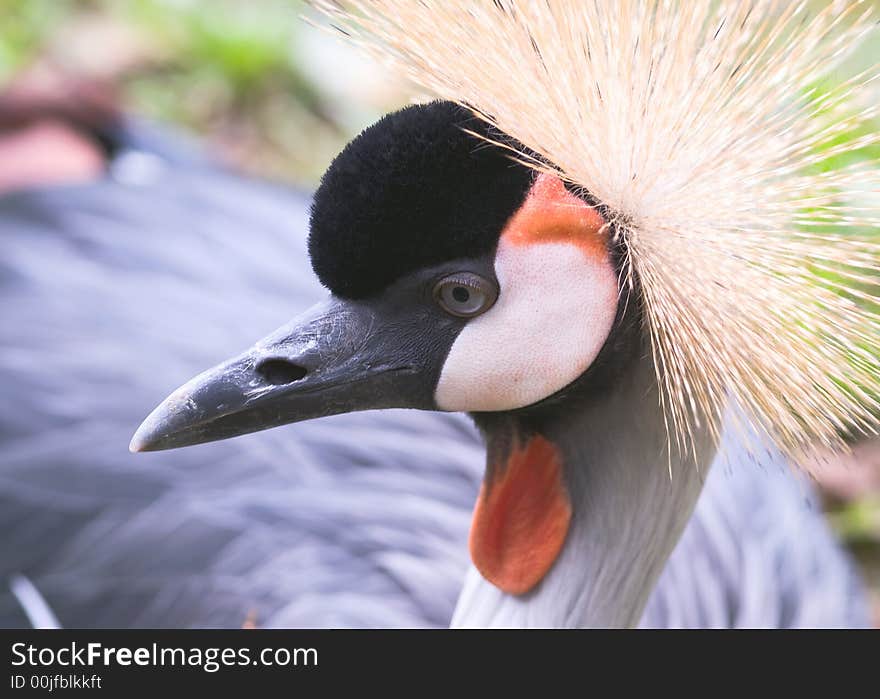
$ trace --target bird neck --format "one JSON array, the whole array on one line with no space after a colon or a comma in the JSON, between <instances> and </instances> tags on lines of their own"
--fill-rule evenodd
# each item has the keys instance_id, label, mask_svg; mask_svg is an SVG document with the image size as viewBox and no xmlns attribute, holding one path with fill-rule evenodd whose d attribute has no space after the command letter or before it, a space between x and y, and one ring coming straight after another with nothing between
<instances>
[{"instance_id":1,"label":"bird neck","mask_svg":"<svg viewBox=\"0 0 880 699\"><path fill-rule=\"evenodd\" d=\"M637 625L654 585L693 511L716 449L708 435L697 435L692 454L670 453L653 363L648 359L638 358L612 387L589 397L582 393L573 406L560 402L552 412L540 416L511 414L478 421L488 441L487 486L497 454L538 435L552 444L561 462L563 480L571 510L566 537L554 561L538 584L523 594L508 594L489 582L474 567L469 573L453 618L454 626L625 627Z\"/></svg>"}]
</instances>

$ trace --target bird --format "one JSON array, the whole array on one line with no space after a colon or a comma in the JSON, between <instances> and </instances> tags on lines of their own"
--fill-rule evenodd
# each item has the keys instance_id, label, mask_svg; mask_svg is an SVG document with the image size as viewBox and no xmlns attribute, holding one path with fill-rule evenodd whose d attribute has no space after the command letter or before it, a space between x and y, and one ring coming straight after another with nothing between
<instances>
[{"instance_id":1,"label":"bird","mask_svg":"<svg viewBox=\"0 0 880 699\"><path fill-rule=\"evenodd\" d=\"M131 455L124 449L133 425L164 390L320 300L323 293L307 262L309 193L233 173L172 132L130 119L115 134L106 178L73 188L34 189L0 196L0 229L7 244L1 264L3 332L0 336L0 366L5 398L0 404L0 499L4 535L0 539L0 625L85 628L278 627L440 627L449 625L468 568L467 533L485 462L484 446L472 422L461 414L397 410L345 414L188 449ZM866 626L869 618L862 582L851 558L830 531L811 483L795 477L779 453L756 464L731 437L726 460L710 470L693 513L654 590L639 625L653 628Z\"/></svg>"},{"instance_id":2,"label":"bird","mask_svg":"<svg viewBox=\"0 0 880 699\"><path fill-rule=\"evenodd\" d=\"M806 484L788 473L786 449L754 447L768 435L738 430L749 420L747 400L726 405L720 435L711 420L690 424L687 450L672 439L646 319L651 306L627 236L612 236L627 220L589 190L563 178L545 149L533 149L459 103L438 100L392 113L357 137L331 165L313 199L308 247L313 269L333 295L244 352L187 382L150 415L131 441L136 452L187 446L317 417L323 419L205 447L127 458L125 472L111 438L139 398L172 372L199 364L198 350L287 305L317 294L298 263L297 236L284 226L304 214L305 199L206 167L164 169L162 182L104 182L87 192L29 195L6 204L3 221L14 243L6 271L16 334L0 355L17 401L4 412L4 431L13 447L1 459L9 522L32 522L4 547L4 567L26 575L63 620L79 609L75 624L229 624L250 595L267 625L416 625L505 626L845 626L865 624L864 601L852 565L831 537ZM464 569L464 533L476 499L468 543L472 559L454 614L451 607ZM144 307L159 308L166 332L156 336L144 327ZM468 411L489 448L484 455L471 423L458 414L392 408ZM60 330L84 344L52 341ZM34 215L55 206L66 216Z\"/></svg>"},{"instance_id":3,"label":"bird","mask_svg":"<svg viewBox=\"0 0 880 699\"><path fill-rule=\"evenodd\" d=\"M625 3L621 19L610 19L611 4L494 2L409 5L393 1L355 4L350 13L329 2L325 11L347 23L347 31L446 100L417 104L388 115L356 137L331 164L314 196L308 254L329 298L244 351L182 385L148 416L130 442L133 452L189 446L310 419L368 409L403 408L469 413L486 441L487 465L468 536L472 563L451 623L456 626L635 626L690 517L726 430L733 430L758 455L769 441L788 458L842 442L840 427L876 431L869 390L878 388L877 356L863 343L876 341L876 298L865 308L837 292L860 292L856 284L823 289L810 265L824 263L825 269L876 270L877 246L869 240L797 232L801 208L815 203L828 221L846 220L849 209L798 170L828 160L809 151L830 132L810 132L809 109L795 93L840 44L822 41L834 23L830 9L806 23L801 10L755 9L733 3L689 9L669 3ZM746 118L770 85L782 85L781 97L758 112L764 123ZM843 168L831 178L835 186L853 185L853 173ZM843 109L847 102L829 90L818 103Z\"/></svg>"}]
</instances>

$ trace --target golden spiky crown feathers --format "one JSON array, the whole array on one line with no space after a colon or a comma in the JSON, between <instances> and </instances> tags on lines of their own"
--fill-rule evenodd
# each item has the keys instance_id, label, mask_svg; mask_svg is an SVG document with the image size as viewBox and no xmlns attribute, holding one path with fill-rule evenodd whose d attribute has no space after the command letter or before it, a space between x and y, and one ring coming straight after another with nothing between
<instances>
[{"instance_id":1,"label":"golden spiky crown feathers","mask_svg":"<svg viewBox=\"0 0 880 699\"><path fill-rule=\"evenodd\" d=\"M865 2L833 2L816 12L805 2L770 1L580 0L515 1L509 0L375 0L340 3L321 0L314 3L346 37L425 90L463 105L560 168L556 174L587 191L612 213L614 232L623 239L644 296L647 323L671 439L686 449L698 424L719 433L725 407L735 402L744 429L766 433L788 454L798 458L819 448L841 448L845 433L876 432L880 386L880 186L878 106L867 97L880 81L880 65L839 82L828 78L850 51L866 40L878 41L877 19ZM513 153L539 170L547 165Z\"/></svg>"}]
</instances>

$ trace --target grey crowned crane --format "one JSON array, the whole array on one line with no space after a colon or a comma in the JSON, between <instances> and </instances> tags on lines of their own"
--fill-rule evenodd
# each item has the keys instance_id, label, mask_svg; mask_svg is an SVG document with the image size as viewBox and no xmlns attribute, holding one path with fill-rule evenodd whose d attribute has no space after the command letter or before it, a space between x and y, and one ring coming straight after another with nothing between
<instances>
[{"instance_id":1,"label":"grey crowned crane","mask_svg":"<svg viewBox=\"0 0 880 699\"><path fill-rule=\"evenodd\" d=\"M237 627L252 619L258 626L447 626L467 571L467 534L485 463L485 450L471 421L462 414L400 410L349 413L189 449L130 455L123 448L144 408L168 384L179 382L315 302L323 295L307 264L306 236L309 199L305 194L231 174L163 134L132 124L116 134L107 177L86 186L25 190L0 196L0 232L3 236L0 365L5 400L0 401L0 510L2 514L0 622L4 627L56 623L70 627ZM650 598L641 624L654 627L745 627L864 626L869 619L860 582L850 561L828 529L808 482L795 478L778 452L762 454L759 465L730 434L721 449L727 456L710 470L697 505Z\"/></svg>"},{"instance_id":2,"label":"grey crowned crane","mask_svg":"<svg viewBox=\"0 0 880 699\"><path fill-rule=\"evenodd\" d=\"M165 168L160 178L108 181L74 193L29 193L7 202L2 222L12 230L6 279L12 332L0 354L15 400L4 410L3 511L17 525L3 549L5 570L25 573L64 622L76 625L192 625L241 623L249 609L266 625L412 625L452 623L464 626L849 626L867 621L859 582L786 462L806 440L830 443L840 425L865 427L861 408L824 383L826 372L845 388L850 366L866 390L877 380L867 364L844 364L839 344L815 344L828 322L839 321L839 342L855 340L856 326L877 320L814 291L815 305L798 311L811 323L785 325L784 314L806 298L805 277L773 275L761 264L782 263L787 238L772 235L786 212L779 198L810 185L763 187L774 217L730 258L727 238L746 235L731 215L755 197L726 192L705 162L694 163L695 182L664 180L661 192L679 206L685 193L694 200L657 232L657 180L635 187L617 168L596 179L574 176L546 118L538 139L514 115L520 95L503 75L489 73L483 94L437 89L480 110L479 116L450 102L435 102L391 114L356 138L330 167L313 199L308 247L315 273L332 295L240 355L188 381L155 410L132 438L132 449L146 451L197 444L318 417L335 416L217 445L136 457L121 456L114 438L139 399L210 353L316 296L301 269L303 202L289 193L229 175L202 163ZM530 22L502 2L469 19L499 23L484 32L534 63L552 63L553 47L540 38L553 16ZM440 411L355 412L394 407L470 412L489 448L483 454L466 419ZM755 323L780 334L759 347L740 346ZM849 250L857 267L875 252L853 236ZM695 283L734 270L744 275L705 290ZM475 498L470 534L472 565L465 577L464 537ZM782 390L788 379L788 413L761 386ZM634 149L625 164L649 167L651 153ZM732 175L743 176L737 150L728 147ZM529 28L528 41L518 43L512 18ZM418 36L419 10L412 10L405 22ZM594 129L585 129L576 133L602 148ZM4 619L15 613L15 600L5 597ZM678 115L660 112L657 123L674 124ZM443 37L418 46L453 46ZM479 45L458 46L471 60ZM599 106L621 98L604 91ZM440 28L458 28L452 16Z\"/></svg>"},{"instance_id":3,"label":"grey crowned crane","mask_svg":"<svg viewBox=\"0 0 880 699\"><path fill-rule=\"evenodd\" d=\"M810 206L824 225L874 221L844 199L847 191L878 175L850 168L809 176L837 150L816 150L845 131L849 93L798 94L841 49L828 33L838 21L829 9L804 22L804 7L644 3L388 2L321 4L347 34L447 100L413 106L385 117L351 142L325 173L311 209L309 248L312 267L331 297L240 354L184 384L151 413L131 440L133 452L187 446L330 415L383 407L470 413L488 445L485 474L469 531L472 566L452 621L455 626L636 626L664 567L690 518L726 425L752 454L773 442L793 458L818 446L840 446L842 429L875 431L871 391L878 388L876 287L864 289L877 265L877 244L855 235L813 234L803 210ZM833 114L830 126L813 117L821 106ZM871 26L863 15L851 33Z\"/></svg>"}]
</instances>

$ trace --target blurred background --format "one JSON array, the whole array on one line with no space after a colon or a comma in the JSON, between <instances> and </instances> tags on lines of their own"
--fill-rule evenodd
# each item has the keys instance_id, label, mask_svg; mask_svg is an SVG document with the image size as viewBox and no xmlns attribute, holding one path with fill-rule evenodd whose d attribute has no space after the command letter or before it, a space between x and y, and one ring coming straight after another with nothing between
<instances>
[{"instance_id":1,"label":"blurred background","mask_svg":"<svg viewBox=\"0 0 880 699\"><path fill-rule=\"evenodd\" d=\"M195 137L227 164L256 176L278 180L311 189L336 152L357 132L383 114L410 99L413 93L322 29L312 26L304 17L322 23L314 12L293 0L0 0L0 92L8 102L45 97L70 104L87 97L91 103L170 125ZM828 518L862 564L877 602L880 598L880 442L857 441L853 456L833 461L814 472L823 490ZM880 39L876 33L858 49L838 73L840 80L880 59ZM880 159L880 148L874 146L846 156L851 159ZM0 160L0 188L6 167Z\"/></svg>"},{"instance_id":2,"label":"blurred background","mask_svg":"<svg viewBox=\"0 0 880 699\"><path fill-rule=\"evenodd\" d=\"M0 85L31 90L59 89L59 83L102 92L138 115L176 125L208 143L216 154L250 172L312 187L335 153L357 132L406 98L403 90L379 70L328 33L311 25L304 17L321 24L320 16L296 0L217 0L0 0Z\"/></svg>"}]
</instances>

